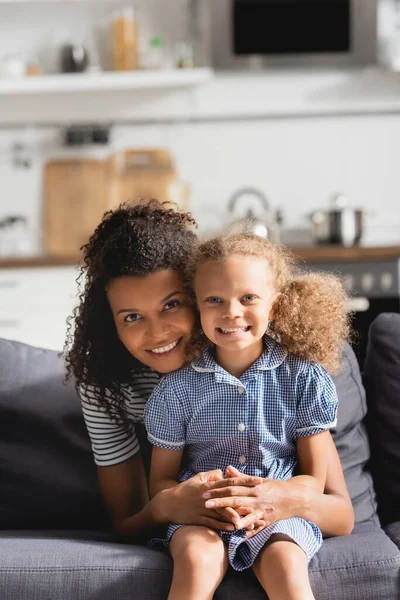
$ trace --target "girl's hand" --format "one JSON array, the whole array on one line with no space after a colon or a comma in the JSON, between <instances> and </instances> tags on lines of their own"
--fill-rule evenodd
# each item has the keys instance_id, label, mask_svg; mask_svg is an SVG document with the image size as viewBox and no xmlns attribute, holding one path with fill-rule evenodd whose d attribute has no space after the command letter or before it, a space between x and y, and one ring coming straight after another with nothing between
<instances>
[{"instance_id":1,"label":"girl's hand","mask_svg":"<svg viewBox=\"0 0 400 600\"><path fill-rule=\"evenodd\" d=\"M205 507L214 509L227 508L234 508L237 512L240 507L250 507L254 512L241 517L235 524L238 529L246 528L256 521L263 521L267 526L279 520L294 516L294 506L295 502L292 495L292 489L295 484L285 481L245 476L233 467L228 467L226 473L228 478L212 482L208 482L203 485L205 503Z\"/></svg>"}]
</instances>

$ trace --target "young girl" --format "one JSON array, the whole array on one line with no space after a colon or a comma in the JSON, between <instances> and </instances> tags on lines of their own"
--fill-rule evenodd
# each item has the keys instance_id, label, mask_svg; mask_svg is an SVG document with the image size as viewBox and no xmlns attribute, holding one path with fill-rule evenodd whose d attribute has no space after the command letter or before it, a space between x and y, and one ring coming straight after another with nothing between
<instances>
[{"instance_id":1,"label":"young girl","mask_svg":"<svg viewBox=\"0 0 400 600\"><path fill-rule=\"evenodd\" d=\"M291 479L320 492L325 488L330 430L336 423L337 399L334 385L325 368L332 370L338 367L341 347L349 332L345 292L339 281L332 276L312 274L295 277L290 258L282 248L251 234L238 234L211 240L199 245L187 270L195 293L202 329L192 345L195 353L204 346L204 335L209 341L199 357L183 369L165 376L154 391L145 409L145 421L149 439L154 446L150 480L151 495L173 487L202 471L231 465L243 473L258 478ZM174 574L169 599L211 599L229 564L238 571L251 567L270 599L305 600L314 598L308 579L307 563L320 547L322 538L319 528L309 521L294 517L267 526L250 539L246 539L246 531L218 532L199 526L170 525L165 540L152 540L152 547L169 546L174 562ZM209 499L205 506L212 507L214 502Z\"/></svg>"}]
</instances>

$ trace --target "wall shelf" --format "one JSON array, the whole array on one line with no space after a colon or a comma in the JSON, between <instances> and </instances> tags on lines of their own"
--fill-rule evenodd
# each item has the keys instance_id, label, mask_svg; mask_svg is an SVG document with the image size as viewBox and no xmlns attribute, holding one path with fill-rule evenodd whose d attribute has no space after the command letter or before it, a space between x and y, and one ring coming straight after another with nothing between
<instances>
[{"instance_id":1,"label":"wall shelf","mask_svg":"<svg viewBox=\"0 0 400 600\"><path fill-rule=\"evenodd\" d=\"M187 88L193 87L204 83L212 78L212 70L208 68L196 68L194 69L170 69L155 71L115 72L82 73L76 74L61 74L25 77L13 79L0 79L0 96L32 94L48 94L89 92L128 91Z\"/></svg>"},{"instance_id":2,"label":"wall shelf","mask_svg":"<svg viewBox=\"0 0 400 600\"><path fill-rule=\"evenodd\" d=\"M108 72L85 74L61 74L6 80L0 78L0 128L16 128L28 125L55 128L73 123L142 124L163 124L253 121L272 119L288 119L333 117L355 115L359 116L400 114L400 75L376 66L357 69L307 70L266 70L262 72L213 72L212 68L176 69L158 71Z\"/></svg>"}]
</instances>

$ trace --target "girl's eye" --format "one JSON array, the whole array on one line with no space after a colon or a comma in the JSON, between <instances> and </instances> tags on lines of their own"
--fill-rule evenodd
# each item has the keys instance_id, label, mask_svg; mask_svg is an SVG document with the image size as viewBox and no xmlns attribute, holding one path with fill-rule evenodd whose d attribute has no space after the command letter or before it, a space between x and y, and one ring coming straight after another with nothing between
<instances>
[{"instance_id":1,"label":"girl's eye","mask_svg":"<svg viewBox=\"0 0 400 600\"><path fill-rule=\"evenodd\" d=\"M217 297L210 297L206 299L206 302L209 303L220 303L221 301L221 299Z\"/></svg>"},{"instance_id":2,"label":"girl's eye","mask_svg":"<svg viewBox=\"0 0 400 600\"><path fill-rule=\"evenodd\" d=\"M242 302L248 303L253 301L256 300L256 296L251 294L249 294L242 297Z\"/></svg>"},{"instance_id":3,"label":"girl's eye","mask_svg":"<svg viewBox=\"0 0 400 600\"><path fill-rule=\"evenodd\" d=\"M129 313L124 319L125 322L130 323L139 321L142 317L139 314L135 313Z\"/></svg>"},{"instance_id":4,"label":"girl's eye","mask_svg":"<svg viewBox=\"0 0 400 600\"><path fill-rule=\"evenodd\" d=\"M177 307L178 305L179 307L181 303L177 300L172 300L165 304L164 310L170 310Z\"/></svg>"}]
</instances>

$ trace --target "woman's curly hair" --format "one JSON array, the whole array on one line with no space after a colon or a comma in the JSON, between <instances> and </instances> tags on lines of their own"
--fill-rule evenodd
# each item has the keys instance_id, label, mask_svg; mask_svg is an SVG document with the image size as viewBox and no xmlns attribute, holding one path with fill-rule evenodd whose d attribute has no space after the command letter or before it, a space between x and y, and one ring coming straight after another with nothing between
<instances>
[{"instance_id":1,"label":"woman's curly hair","mask_svg":"<svg viewBox=\"0 0 400 600\"><path fill-rule=\"evenodd\" d=\"M274 304L274 316L267 334L279 341L288 352L322 364L327 370L334 372L338 370L344 341L350 339L350 319L348 309L348 297L340 278L327 273L300 273L290 252L282 246L250 233L240 233L216 237L198 245L186 268L185 279L187 288L192 290L197 265L207 262L224 260L234 255L250 256L267 261L278 297ZM190 348L191 357L197 356L206 343L204 335L198 327L193 336Z\"/></svg>"},{"instance_id":2,"label":"woman's curly hair","mask_svg":"<svg viewBox=\"0 0 400 600\"><path fill-rule=\"evenodd\" d=\"M83 248L83 263L77 280L80 288L79 303L68 320L67 338L64 348L66 356L67 378L74 374L77 388L87 397L88 388L94 389L96 401L116 420L126 424L123 407L124 400L123 385L131 382L134 375L149 369L132 356L119 339L106 294L107 285L112 279L123 276L144 276L165 269L172 269L182 274L188 258L198 238L192 229L197 225L190 214L173 210L169 204L151 200L135 204L125 203L105 213L102 220Z\"/></svg>"}]
</instances>

